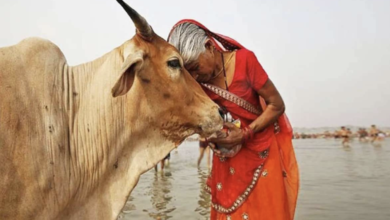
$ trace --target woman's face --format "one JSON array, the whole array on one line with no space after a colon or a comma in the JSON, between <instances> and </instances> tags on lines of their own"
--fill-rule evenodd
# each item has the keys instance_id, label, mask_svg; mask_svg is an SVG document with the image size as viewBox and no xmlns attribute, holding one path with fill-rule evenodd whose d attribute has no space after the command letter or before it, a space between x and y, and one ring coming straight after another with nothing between
<instances>
[{"instance_id":1,"label":"woman's face","mask_svg":"<svg viewBox=\"0 0 390 220\"><path fill-rule=\"evenodd\" d=\"M213 48L211 45L206 43L205 48L206 46L206 50L202 53L199 56L197 60L191 63L185 65L185 67L189 72L195 79L196 81L201 82L208 82L215 74L215 69L216 65Z\"/></svg>"}]
</instances>

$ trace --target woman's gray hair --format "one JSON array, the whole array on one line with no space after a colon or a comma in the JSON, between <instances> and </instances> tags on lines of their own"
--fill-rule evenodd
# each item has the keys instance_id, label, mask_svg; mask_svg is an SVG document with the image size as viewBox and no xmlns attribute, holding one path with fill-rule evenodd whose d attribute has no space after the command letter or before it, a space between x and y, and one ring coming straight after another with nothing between
<instances>
[{"instance_id":1,"label":"woman's gray hair","mask_svg":"<svg viewBox=\"0 0 390 220\"><path fill-rule=\"evenodd\" d=\"M193 62L197 60L200 54L206 51L205 44L208 39L208 37L205 31L196 25L191 23L182 23L175 28L172 32L168 40L168 42L177 48L183 59L185 65Z\"/></svg>"}]
</instances>

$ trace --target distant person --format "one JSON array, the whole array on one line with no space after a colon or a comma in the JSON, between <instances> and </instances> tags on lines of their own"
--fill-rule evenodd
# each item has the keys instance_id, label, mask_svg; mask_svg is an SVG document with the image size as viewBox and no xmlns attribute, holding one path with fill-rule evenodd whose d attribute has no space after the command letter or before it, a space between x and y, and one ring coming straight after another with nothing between
<instances>
[{"instance_id":1,"label":"distant person","mask_svg":"<svg viewBox=\"0 0 390 220\"><path fill-rule=\"evenodd\" d=\"M329 131L325 131L323 135L325 138L330 138L332 136L330 132Z\"/></svg>"},{"instance_id":2,"label":"distant person","mask_svg":"<svg viewBox=\"0 0 390 220\"><path fill-rule=\"evenodd\" d=\"M370 129L369 135L370 133L371 141L372 143L376 141L378 138L379 131L376 126L377 125L372 125Z\"/></svg>"},{"instance_id":3,"label":"distant person","mask_svg":"<svg viewBox=\"0 0 390 220\"><path fill-rule=\"evenodd\" d=\"M368 137L368 133L366 129L364 128L360 128L358 131L358 133L359 141L364 142L366 141Z\"/></svg>"},{"instance_id":4,"label":"distant person","mask_svg":"<svg viewBox=\"0 0 390 220\"><path fill-rule=\"evenodd\" d=\"M333 136L334 136L335 139L339 139L341 136L341 132L342 131L338 130L336 131L335 131Z\"/></svg>"},{"instance_id":5,"label":"distant person","mask_svg":"<svg viewBox=\"0 0 390 220\"><path fill-rule=\"evenodd\" d=\"M347 133L350 139L351 138L353 137L353 134L350 128L345 128L347 129Z\"/></svg>"},{"instance_id":6,"label":"distant person","mask_svg":"<svg viewBox=\"0 0 390 220\"><path fill-rule=\"evenodd\" d=\"M349 143L349 136L350 138L349 132L346 128L345 126L342 126L340 131L338 132L341 138L343 138L342 145L348 145Z\"/></svg>"},{"instance_id":7,"label":"distant person","mask_svg":"<svg viewBox=\"0 0 390 220\"><path fill-rule=\"evenodd\" d=\"M383 139L387 136L386 135L385 133L380 131L378 134L377 140L380 141L385 140Z\"/></svg>"},{"instance_id":8,"label":"distant person","mask_svg":"<svg viewBox=\"0 0 390 220\"><path fill-rule=\"evenodd\" d=\"M210 164L211 158L210 149L209 145L205 139L200 137L199 140L199 148L200 154L197 163L198 167L199 167L202 160L204 156L205 151L206 152L207 162L207 166L209 170L211 167L211 162Z\"/></svg>"},{"instance_id":9,"label":"distant person","mask_svg":"<svg viewBox=\"0 0 390 220\"><path fill-rule=\"evenodd\" d=\"M300 139L301 137L299 133L297 131L294 135L294 139Z\"/></svg>"},{"instance_id":10,"label":"distant person","mask_svg":"<svg viewBox=\"0 0 390 220\"><path fill-rule=\"evenodd\" d=\"M165 166L165 161L168 160L168 164L169 164L170 156L170 151L164 158L164 159L160 161L160 165L161 171L163 171ZM158 164L156 164L155 169L155 171L158 171Z\"/></svg>"}]
</instances>

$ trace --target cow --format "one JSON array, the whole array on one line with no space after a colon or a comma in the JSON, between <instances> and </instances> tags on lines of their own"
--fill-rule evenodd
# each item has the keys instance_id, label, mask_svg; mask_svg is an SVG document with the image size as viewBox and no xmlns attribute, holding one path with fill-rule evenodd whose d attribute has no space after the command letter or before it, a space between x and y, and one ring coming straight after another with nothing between
<instances>
[{"instance_id":1,"label":"cow","mask_svg":"<svg viewBox=\"0 0 390 220\"><path fill-rule=\"evenodd\" d=\"M156 34L144 18L121 0L117 0L129 15L136 27L136 34L129 40L96 60L76 66L69 66L61 50L50 41L38 38L28 38L12 46L0 48L0 219L116 219L132 190L138 182L140 175L152 168L187 137L193 134L209 135L221 128L223 123L218 111L218 106L210 100L199 85L184 68L182 58L176 49Z\"/></svg>"}]
</instances>

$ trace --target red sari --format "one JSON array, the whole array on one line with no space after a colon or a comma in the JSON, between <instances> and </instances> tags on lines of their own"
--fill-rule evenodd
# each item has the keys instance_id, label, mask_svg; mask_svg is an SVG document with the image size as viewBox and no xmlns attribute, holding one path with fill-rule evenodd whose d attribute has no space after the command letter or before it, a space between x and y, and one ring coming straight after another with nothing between
<instances>
[{"instance_id":1,"label":"red sari","mask_svg":"<svg viewBox=\"0 0 390 220\"><path fill-rule=\"evenodd\" d=\"M272 125L262 132L256 133L253 139L246 143L238 153L233 158L220 158L214 155L212 170L208 179L206 190L212 194L212 201L211 220L222 219L284 220L292 220L294 216L299 185L299 177L297 164L292 144L292 130L286 115L279 117L280 132L275 133ZM191 20L183 20L176 25L187 22L195 24L204 29L209 36L220 43L215 42L219 50L237 50L234 75L229 91L251 103L255 106L264 106L257 93L268 80L268 76L258 61L254 53L248 50L232 39L212 32L198 22ZM218 104L225 107L234 119L240 119L243 126L247 126L255 120L258 116L215 94L205 88L205 92Z\"/></svg>"}]
</instances>

